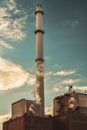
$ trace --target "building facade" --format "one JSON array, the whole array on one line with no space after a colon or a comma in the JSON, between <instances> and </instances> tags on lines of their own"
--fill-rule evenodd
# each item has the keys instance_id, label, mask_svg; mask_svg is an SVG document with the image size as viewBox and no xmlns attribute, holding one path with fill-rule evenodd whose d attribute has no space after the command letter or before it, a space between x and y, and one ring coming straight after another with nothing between
<instances>
[{"instance_id":1,"label":"building facade","mask_svg":"<svg viewBox=\"0 0 87 130\"><path fill-rule=\"evenodd\" d=\"M39 104L38 104L34 101L23 99L20 100L12 104L12 119L14 119L18 117L20 117L26 114L30 115L39 116L40 106Z\"/></svg>"},{"instance_id":2,"label":"building facade","mask_svg":"<svg viewBox=\"0 0 87 130\"><path fill-rule=\"evenodd\" d=\"M63 124L64 122L65 130L87 130L87 94L72 92L70 93L68 93L61 96L56 97L53 101L53 111L54 117L53 117L56 122L57 125L57 122L61 121ZM62 129L63 128L59 129L62 130Z\"/></svg>"},{"instance_id":3,"label":"building facade","mask_svg":"<svg viewBox=\"0 0 87 130\"><path fill-rule=\"evenodd\" d=\"M61 96L58 96L54 98L53 103L53 115L55 116L60 114L66 112L74 110L78 107L84 108L84 112L86 108L87 110L87 94L80 93L74 92L70 93L67 93ZM87 115L86 111L85 114Z\"/></svg>"}]
</instances>

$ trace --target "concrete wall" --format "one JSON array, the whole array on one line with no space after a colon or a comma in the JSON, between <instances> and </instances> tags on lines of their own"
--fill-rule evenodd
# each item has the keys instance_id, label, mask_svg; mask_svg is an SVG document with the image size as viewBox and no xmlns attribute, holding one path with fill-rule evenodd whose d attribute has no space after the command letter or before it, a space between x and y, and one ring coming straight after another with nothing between
<instances>
[{"instance_id":1,"label":"concrete wall","mask_svg":"<svg viewBox=\"0 0 87 130\"><path fill-rule=\"evenodd\" d=\"M21 100L17 102L12 104L12 119L19 117L25 114L23 113L26 113L26 101L25 100Z\"/></svg>"},{"instance_id":2,"label":"concrete wall","mask_svg":"<svg viewBox=\"0 0 87 130\"><path fill-rule=\"evenodd\" d=\"M58 115L67 111L69 111L73 110L77 107L83 107L87 108L87 94L78 93L74 92L70 93L68 93L64 95L56 97L53 101L53 112L54 116Z\"/></svg>"},{"instance_id":3,"label":"concrete wall","mask_svg":"<svg viewBox=\"0 0 87 130\"><path fill-rule=\"evenodd\" d=\"M78 94L79 105L78 103L79 107L87 107L87 94Z\"/></svg>"},{"instance_id":4,"label":"concrete wall","mask_svg":"<svg viewBox=\"0 0 87 130\"><path fill-rule=\"evenodd\" d=\"M12 119L16 119L15 118L23 116L26 112L28 115L32 115L33 113L34 116L38 116L39 114L40 109L40 105L38 103L37 105L35 101L34 101L22 99L23 100L20 100L12 104Z\"/></svg>"}]
</instances>

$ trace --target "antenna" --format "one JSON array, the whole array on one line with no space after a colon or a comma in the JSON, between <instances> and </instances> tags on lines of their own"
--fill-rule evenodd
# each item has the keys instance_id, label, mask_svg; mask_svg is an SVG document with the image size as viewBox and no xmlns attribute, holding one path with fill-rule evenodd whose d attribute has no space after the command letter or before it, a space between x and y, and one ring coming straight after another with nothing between
<instances>
[{"instance_id":1,"label":"antenna","mask_svg":"<svg viewBox=\"0 0 87 130\"><path fill-rule=\"evenodd\" d=\"M69 91L67 92L72 93L73 87L72 85L69 85Z\"/></svg>"}]
</instances>

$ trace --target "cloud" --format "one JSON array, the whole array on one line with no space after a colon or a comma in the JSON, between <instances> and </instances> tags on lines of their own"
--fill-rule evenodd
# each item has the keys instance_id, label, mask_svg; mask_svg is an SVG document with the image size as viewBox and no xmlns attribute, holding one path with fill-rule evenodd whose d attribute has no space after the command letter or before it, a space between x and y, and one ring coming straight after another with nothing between
<instances>
[{"instance_id":1,"label":"cloud","mask_svg":"<svg viewBox=\"0 0 87 130\"><path fill-rule=\"evenodd\" d=\"M56 75L61 76L67 76L75 73L76 72L71 70L69 71L59 71L55 73L54 72L54 76L58 76Z\"/></svg>"},{"instance_id":2,"label":"cloud","mask_svg":"<svg viewBox=\"0 0 87 130\"><path fill-rule=\"evenodd\" d=\"M80 21L76 20L72 22L71 25L72 27L76 27L79 23L79 22Z\"/></svg>"},{"instance_id":3,"label":"cloud","mask_svg":"<svg viewBox=\"0 0 87 130\"><path fill-rule=\"evenodd\" d=\"M68 20L64 22L64 25L72 27L72 28L78 26L80 24L79 20L74 20L70 21L72 20Z\"/></svg>"},{"instance_id":4,"label":"cloud","mask_svg":"<svg viewBox=\"0 0 87 130\"><path fill-rule=\"evenodd\" d=\"M50 58L51 57L47 56L46 55L45 60L49 60Z\"/></svg>"},{"instance_id":5,"label":"cloud","mask_svg":"<svg viewBox=\"0 0 87 130\"><path fill-rule=\"evenodd\" d=\"M10 119L11 115L12 114L7 114L5 115L0 115L0 130L2 130L3 122L4 122Z\"/></svg>"},{"instance_id":6,"label":"cloud","mask_svg":"<svg viewBox=\"0 0 87 130\"><path fill-rule=\"evenodd\" d=\"M6 5L8 9L12 11L12 10L16 9L17 5L15 1L13 0L8 0L7 2L6 0Z\"/></svg>"},{"instance_id":7,"label":"cloud","mask_svg":"<svg viewBox=\"0 0 87 130\"><path fill-rule=\"evenodd\" d=\"M7 17L5 16L9 16L11 15L7 13L7 9L4 7L5 8L0 7L0 13L1 11L0 16L0 18Z\"/></svg>"},{"instance_id":8,"label":"cloud","mask_svg":"<svg viewBox=\"0 0 87 130\"><path fill-rule=\"evenodd\" d=\"M24 84L30 85L34 85L35 83L35 77L27 72L27 71L22 68L22 66L18 65L15 64L10 61L6 60L2 58L0 58L0 90L4 91L5 90L17 88L26 85Z\"/></svg>"},{"instance_id":9,"label":"cloud","mask_svg":"<svg viewBox=\"0 0 87 130\"><path fill-rule=\"evenodd\" d=\"M65 84L65 85L69 84L73 84L79 82L79 79L67 79L62 81L61 80L60 84Z\"/></svg>"},{"instance_id":10,"label":"cloud","mask_svg":"<svg viewBox=\"0 0 87 130\"><path fill-rule=\"evenodd\" d=\"M53 72L46 72L45 75L46 77L54 75L53 74Z\"/></svg>"},{"instance_id":11,"label":"cloud","mask_svg":"<svg viewBox=\"0 0 87 130\"><path fill-rule=\"evenodd\" d=\"M17 7L17 5L15 1L14 0L10 0L5 2L4 2L2 7L0 7L0 13L1 11L0 16L0 36L6 39L12 40L14 41L18 41L23 40L26 36L25 32L23 31L23 27L24 28L26 24L26 20L28 15L26 13L24 16L24 13L21 8L20 11Z\"/></svg>"},{"instance_id":12,"label":"cloud","mask_svg":"<svg viewBox=\"0 0 87 130\"><path fill-rule=\"evenodd\" d=\"M57 64L56 64L52 67L59 69L63 68L61 67L63 66L61 66Z\"/></svg>"},{"instance_id":13,"label":"cloud","mask_svg":"<svg viewBox=\"0 0 87 130\"><path fill-rule=\"evenodd\" d=\"M61 90L60 89L59 87L54 87L53 90L53 92L57 92Z\"/></svg>"},{"instance_id":14,"label":"cloud","mask_svg":"<svg viewBox=\"0 0 87 130\"><path fill-rule=\"evenodd\" d=\"M86 90L87 92L87 86L74 86L73 89L76 90L80 90L85 91Z\"/></svg>"},{"instance_id":15,"label":"cloud","mask_svg":"<svg viewBox=\"0 0 87 130\"><path fill-rule=\"evenodd\" d=\"M66 70L63 70L59 71L55 73L50 71L50 72L45 73L45 76L66 76L71 75L75 73L76 72L72 70L64 71Z\"/></svg>"},{"instance_id":16,"label":"cloud","mask_svg":"<svg viewBox=\"0 0 87 130\"><path fill-rule=\"evenodd\" d=\"M86 92L87 92L87 86L73 86L72 90L80 92L79 91L83 92L81 91ZM69 86L67 86L66 85L65 90L69 90Z\"/></svg>"},{"instance_id":17,"label":"cloud","mask_svg":"<svg viewBox=\"0 0 87 130\"><path fill-rule=\"evenodd\" d=\"M12 49L13 49L13 47L7 43L1 40L0 41L0 45L5 48Z\"/></svg>"},{"instance_id":18,"label":"cloud","mask_svg":"<svg viewBox=\"0 0 87 130\"><path fill-rule=\"evenodd\" d=\"M45 110L45 114L48 115L53 115L53 107L46 107Z\"/></svg>"}]
</instances>

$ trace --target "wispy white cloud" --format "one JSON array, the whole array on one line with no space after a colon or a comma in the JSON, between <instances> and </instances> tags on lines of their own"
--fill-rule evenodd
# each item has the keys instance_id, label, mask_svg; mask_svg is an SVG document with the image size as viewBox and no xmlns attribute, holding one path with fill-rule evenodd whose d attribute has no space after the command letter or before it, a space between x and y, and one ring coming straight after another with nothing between
<instances>
[{"instance_id":1,"label":"wispy white cloud","mask_svg":"<svg viewBox=\"0 0 87 130\"><path fill-rule=\"evenodd\" d=\"M7 121L9 118L10 120L11 114L7 114L5 115L0 115L0 130L3 130L3 122Z\"/></svg>"},{"instance_id":2,"label":"wispy white cloud","mask_svg":"<svg viewBox=\"0 0 87 130\"><path fill-rule=\"evenodd\" d=\"M47 56L46 55L45 60L49 60L50 58L51 57Z\"/></svg>"},{"instance_id":3,"label":"wispy white cloud","mask_svg":"<svg viewBox=\"0 0 87 130\"><path fill-rule=\"evenodd\" d=\"M12 10L16 9L17 5L15 1L13 0L9 0L5 2L6 5L8 9L12 11Z\"/></svg>"},{"instance_id":4,"label":"wispy white cloud","mask_svg":"<svg viewBox=\"0 0 87 130\"><path fill-rule=\"evenodd\" d=\"M1 8L3 7L0 7L0 13L1 11L0 15L0 19L1 18L8 16L12 16L11 15L7 13L7 9L5 7Z\"/></svg>"},{"instance_id":5,"label":"wispy white cloud","mask_svg":"<svg viewBox=\"0 0 87 130\"><path fill-rule=\"evenodd\" d=\"M59 92L60 91L60 87L56 86L58 87L54 87L53 90L53 92Z\"/></svg>"},{"instance_id":6,"label":"wispy white cloud","mask_svg":"<svg viewBox=\"0 0 87 130\"><path fill-rule=\"evenodd\" d=\"M45 75L46 77L54 75L53 74L53 72L49 71L51 72L46 72Z\"/></svg>"},{"instance_id":7,"label":"wispy white cloud","mask_svg":"<svg viewBox=\"0 0 87 130\"><path fill-rule=\"evenodd\" d=\"M0 58L0 90L4 91L5 90L16 88L23 86L26 84L30 85L34 85L35 83L35 78L34 76L30 74L21 67L23 66L17 65L15 64L10 61Z\"/></svg>"},{"instance_id":8,"label":"wispy white cloud","mask_svg":"<svg viewBox=\"0 0 87 130\"><path fill-rule=\"evenodd\" d=\"M0 41L0 46L5 47L3 48L13 49L13 47L7 43L1 40Z\"/></svg>"},{"instance_id":9,"label":"wispy white cloud","mask_svg":"<svg viewBox=\"0 0 87 130\"><path fill-rule=\"evenodd\" d=\"M76 20L72 22L71 25L72 27L76 27L79 23L79 22L80 21Z\"/></svg>"},{"instance_id":10,"label":"wispy white cloud","mask_svg":"<svg viewBox=\"0 0 87 130\"><path fill-rule=\"evenodd\" d=\"M50 71L50 72L45 73L45 76L66 76L71 75L76 73L76 71L72 70L66 70L68 71L64 70L60 70L62 71L54 72Z\"/></svg>"},{"instance_id":11,"label":"wispy white cloud","mask_svg":"<svg viewBox=\"0 0 87 130\"><path fill-rule=\"evenodd\" d=\"M87 86L74 86L73 89L76 90L80 90L85 91L86 90L87 92Z\"/></svg>"},{"instance_id":12,"label":"wispy white cloud","mask_svg":"<svg viewBox=\"0 0 87 130\"><path fill-rule=\"evenodd\" d=\"M20 16L20 13L23 12L17 8L17 5L15 1L14 0L10 0L5 2L4 2L2 7L0 7L0 13L1 11L0 16L0 36L6 39L14 40L15 41L19 41L24 39L26 35L24 31L23 30L24 26L25 27L24 25L26 24L26 20L28 15L27 14L23 15ZM14 19L14 14L15 14L19 15L19 16L20 17L15 17ZM11 12L12 10L12 14Z\"/></svg>"},{"instance_id":13,"label":"wispy white cloud","mask_svg":"<svg viewBox=\"0 0 87 130\"><path fill-rule=\"evenodd\" d=\"M16 41L21 40L25 38L25 34L21 29L20 27L22 26L20 22L19 24L19 21L16 19L15 21L10 19L8 19L0 18L0 33L1 37L5 37L4 38Z\"/></svg>"},{"instance_id":14,"label":"wispy white cloud","mask_svg":"<svg viewBox=\"0 0 87 130\"><path fill-rule=\"evenodd\" d=\"M76 72L71 70L67 71L62 71L64 70L60 71L59 71L53 74L56 76L58 75L59 76L67 76L75 73Z\"/></svg>"},{"instance_id":15,"label":"wispy white cloud","mask_svg":"<svg viewBox=\"0 0 87 130\"><path fill-rule=\"evenodd\" d=\"M66 79L64 80L63 80L59 83L61 84L70 85L68 84L73 84L79 82L79 79Z\"/></svg>"},{"instance_id":16,"label":"wispy white cloud","mask_svg":"<svg viewBox=\"0 0 87 130\"><path fill-rule=\"evenodd\" d=\"M61 66L57 64L56 64L52 67L59 69L59 70L63 67Z\"/></svg>"},{"instance_id":17,"label":"wispy white cloud","mask_svg":"<svg viewBox=\"0 0 87 130\"><path fill-rule=\"evenodd\" d=\"M77 85L73 86L72 90L79 92L80 90L82 92L83 91L87 93L87 86L75 86ZM66 85L65 90L68 90L69 88L69 86L67 86Z\"/></svg>"},{"instance_id":18,"label":"wispy white cloud","mask_svg":"<svg viewBox=\"0 0 87 130\"><path fill-rule=\"evenodd\" d=\"M70 21L72 20L68 20L64 22L64 26L69 26L73 28L74 27L78 26L80 23L80 21L78 20L74 20Z\"/></svg>"}]
</instances>

